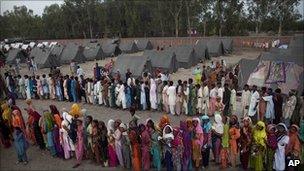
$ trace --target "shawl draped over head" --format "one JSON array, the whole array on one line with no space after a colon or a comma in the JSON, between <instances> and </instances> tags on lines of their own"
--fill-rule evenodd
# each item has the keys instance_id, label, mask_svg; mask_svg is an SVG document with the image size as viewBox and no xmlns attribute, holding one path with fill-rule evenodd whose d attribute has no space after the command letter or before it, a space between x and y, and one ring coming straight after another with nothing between
<instances>
[{"instance_id":1,"label":"shawl draped over head","mask_svg":"<svg viewBox=\"0 0 304 171\"><path fill-rule=\"evenodd\" d=\"M8 104L6 103L2 104L1 107L3 112L2 115L3 120L8 120L10 124L11 120L11 117L12 119L11 114L11 109L10 109Z\"/></svg>"},{"instance_id":2,"label":"shawl draped over head","mask_svg":"<svg viewBox=\"0 0 304 171\"><path fill-rule=\"evenodd\" d=\"M56 106L55 105L51 105L49 106L51 111L51 112L53 115L58 114L60 114Z\"/></svg>"},{"instance_id":3,"label":"shawl draped over head","mask_svg":"<svg viewBox=\"0 0 304 171\"><path fill-rule=\"evenodd\" d=\"M266 147L265 139L267 138L265 127L265 123L262 121L258 121L254 130L253 135L254 141L258 144L264 146L262 147ZM257 126L262 127L262 130L258 129Z\"/></svg>"},{"instance_id":4,"label":"shawl draped over head","mask_svg":"<svg viewBox=\"0 0 304 171\"><path fill-rule=\"evenodd\" d=\"M249 121L249 124L253 123L252 122L251 118L250 117L246 117L243 119L243 123L245 121Z\"/></svg>"},{"instance_id":5,"label":"shawl draped over head","mask_svg":"<svg viewBox=\"0 0 304 171\"><path fill-rule=\"evenodd\" d=\"M25 125L24 120L22 116L20 111L16 109L17 110L13 110L12 114L13 114L12 124L14 127L18 127L22 129L25 129Z\"/></svg>"},{"instance_id":6,"label":"shawl draped over head","mask_svg":"<svg viewBox=\"0 0 304 171\"><path fill-rule=\"evenodd\" d=\"M202 123L202 127L204 132L207 133L211 130L212 126L210 121L209 116L205 115L201 117Z\"/></svg>"},{"instance_id":7,"label":"shawl draped over head","mask_svg":"<svg viewBox=\"0 0 304 171\"><path fill-rule=\"evenodd\" d=\"M167 116L166 114L162 116L160 120L159 125L158 125L161 130L163 130L166 125L170 124L170 120L168 116L168 114Z\"/></svg>"},{"instance_id":8,"label":"shawl draped over head","mask_svg":"<svg viewBox=\"0 0 304 171\"><path fill-rule=\"evenodd\" d=\"M279 126L280 126L284 128L287 133L288 129L287 127L284 123L280 123L276 125Z\"/></svg>"},{"instance_id":9,"label":"shawl draped over head","mask_svg":"<svg viewBox=\"0 0 304 171\"><path fill-rule=\"evenodd\" d=\"M172 141L172 145L176 146L176 147L180 145L181 145L180 137L181 138L180 132L180 128L177 127L173 129L174 140Z\"/></svg>"},{"instance_id":10,"label":"shawl draped over head","mask_svg":"<svg viewBox=\"0 0 304 171\"><path fill-rule=\"evenodd\" d=\"M276 128L276 125L274 124L269 124L267 127L267 132L269 132L274 128Z\"/></svg>"},{"instance_id":11,"label":"shawl draped over head","mask_svg":"<svg viewBox=\"0 0 304 171\"><path fill-rule=\"evenodd\" d=\"M29 115L31 115L34 119L34 121L38 121L38 123L41 116L38 112L33 110L34 109L30 109L27 111Z\"/></svg>"},{"instance_id":12,"label":"shawl draped over head","mask_svg":"<svg viewBox=\"0 0 304 171\"><path fill-rule=\"evenodd\" d=\"M191 120L193 121L197 121L198 123L196 127L194 129L196 134L200 134L199 133L203 134L203 130L201 126L201 122L199 118L197 117L196 117Z\"/></svg>"},{"instance_id":13,"label":"shawl draped over head","mask_svg":"<svg viewBox=\"0 0 304 171\"><path fill-rule=\"evenodd\" d=\"M114 129L114 124L116 122L112 119L110 119L107 124L108 134L111 134L111 130L113 133Z\"/></svg>"},{"instance_id":14,"label":"shawl draped over head","mask_svg":"<svg viewBox=\"0 0 304 171\"><path fill-rule=\"evenodd\" d=\"M54 119L52 115L49 111L45 111L44 114L44 118L46 129L45 131L48 132L52 130L54 126Z\"/></svg>"},{"instance_id":15,"label":"shawl draped over head","mask_svg":"<svg viewBox=\"0 0 304 171\"><path fill-rule=\"evenodd\" d=\"M71 115L75 117L76 116L80 116L78 117L82 116L81 110L80 106L76 103L74 103L71 107L71 109L69 113Z\"/></svg>"},{"instance_id":16,"label":"shawl draped over head","mask_svg":"<svg viewBox=\"0 0 304 171\"><path fill-rule=\"evenodd\" d=\"M215 132L220 133L218 134L223 134L224 129L223 125L225 124L223 124L221 115L217 114L214 116L215 121L213 125Z\"/></svg>"},{"instance_id":17,"label":"shawl draped over head","mask_svg":"<svg viewBox=\"0 0 304 171\"><path fill-rule=\"evenodd\" d=\"M166 125L163 129L163 138L164 140L168 139L172 139L173 141L174 137L173 133L173 129L170 125ZM165 131L167 127L170 128L171 132L170 133L166 133Z\"/></svg>"}]
</instances>

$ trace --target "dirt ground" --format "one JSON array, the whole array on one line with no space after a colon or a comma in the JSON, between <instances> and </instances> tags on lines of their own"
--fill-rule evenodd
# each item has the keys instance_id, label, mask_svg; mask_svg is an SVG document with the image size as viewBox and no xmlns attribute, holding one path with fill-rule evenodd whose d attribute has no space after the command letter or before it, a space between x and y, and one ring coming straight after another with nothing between
<instances>
[{"instance_id":1,"label":"dirt ground","mask_svg":"<svg viewBox=\"0 0 304 171\"><path fill-rule=\"evenodd\" d=\"M29 164L25 165L20 164L16 166L15 162L17 157L14 148L4 149L0 146L0 170L124 170L121 168L103 168L94 164L87 160L82 163L77 169L73 169L72 167L75 163L75 159L65 160L56 158L52 158L48 152L41 152L36 146L31 146L27 152L29 160ZM81 107L87 109L88 115L92 115L94 119L102 120L106 122L110 119L120 119L127 124L130 121L131 117L128 111L126 111L108 108L101 106L96 106L85 104L81 104ZM246 49L236 50L233 54L216 58L215 60L225 59L229 67L230 66L236 64L241 58L256 58L261 53L258 50ZM69 109L72 103L66 102L60 102L48 100L33 100L35 108L40 112L47 108L51 104L55 104L61 112L63 107ZM136 112L140 117L140 122L144 123L146 119L151 118L154 122L158 123L159 120L163 113L159 112L141 111ZM190 69L180 69L169 77L173 80L192 78L192 71L194 67ZM86 76L93 76L93 67L96 61L90 61L79 65L84 69ZM178 127L180 120L184 120L188 117L181 114L181 116L169 116L173 125ZM17 104L22 110L23 118L27 118L26 112L22 109L26 107L24 100L17 100ZM210 161L210 165L207 170L218 170L219 166ZM61 72L65 74L69 74L69 66L67 65L61 67ZM111 60L108 57L106 60L98 61L99 65L103 65ZM37 74L48 73L48 69L40 69ZM28 74L27 68L22 68L22 74ZM240 106L238 101L237 114L239 114ZM240 168L230 169L229 170L241 170ZM205 61L209 64L210 64L210 61ZM140 56L140 53L135 54Z\"/></svg>"}]
</instances>

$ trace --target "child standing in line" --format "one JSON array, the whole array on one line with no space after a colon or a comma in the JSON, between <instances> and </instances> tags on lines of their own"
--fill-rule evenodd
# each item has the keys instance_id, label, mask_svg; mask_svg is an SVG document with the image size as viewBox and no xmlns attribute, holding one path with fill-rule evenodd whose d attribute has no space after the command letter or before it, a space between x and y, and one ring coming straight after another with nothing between
<instances>
[{"instance_id":1,"label":"child standing in line","mask_svg":"<svg viewBox=\"0 0 304 171\"><path fill-rule=\"evenodd\" d=\"M227 121L228 120L226 116L223 116L223 121L224 127L223 125L224 129L221 143L222 146L220 154L221 156L221 169L223 169L227 168L228 164L228 159L229 143L229 125Z\"/></svg>"},{"instance_id":2,"label":"child standing in line","mask_svg":"<svg viewBox=\"0 0 304 171\"><path fill-rule=\"evenodd\" d=\"M19 160L15 163L17 164L21 163L22 161L25 166L28 162L28 160L27 156L26 151L28 147L28 143L25 138L25 136L20 127L15 127L15 130L13 134L15 148L17 153L18 159Z\"/></svg>"}]
</instances>

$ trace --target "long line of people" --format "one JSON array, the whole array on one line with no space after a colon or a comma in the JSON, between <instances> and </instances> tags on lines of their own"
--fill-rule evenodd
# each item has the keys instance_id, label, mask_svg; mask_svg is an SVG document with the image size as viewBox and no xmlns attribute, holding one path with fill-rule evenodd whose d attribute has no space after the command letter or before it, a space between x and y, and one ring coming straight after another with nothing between
<instances>
[{"instance_id":1,"label":"long line of people","mask_svg":"<svg viewBox=\"0 0 304 171\"><path fill-rule=\"evenodd\" d=\"M24 110L28 113L27 123L23 118L20 108L13 104L6 102L1 105L1 143L6 148L10 148L13 139L18 159L17 164L21 162L27 165L28 159L26 152L29 145L36 145L44 152L48 150L51 156L66 159L76 157L74 168L78 167L84 159L90 160L103 167L120 167L135 170L146 170L153 169L160 170L164 167L168 170L191 170L209 167L210 161L214 162L224 169L228 167L237 167L237 158L240 158L241 167L245 170L249 169L260 170L274 170L294 169L289 165L289 161L297 159L303 161L304 153L302 146L304 141L304 120L301 121L301 128L294 124L288 129L284 123L266 125L263 121L259 121L253 126L250 117L243 118L241 124L236 114L228 117L220 113L214 115L214 120L207 115L181 120L179 125L172 125L168 115L163 115L157 124L150 118L144 123L138 123L139 116L135 115L135 108L130 108L131 118L130 122L124 123L120 120L109 119L106 126L105 121L99 121L88 115L85 109L80 109L78 104L73 104L70 111L64 108L61 114L54 104L40 114L33 105L31 100L27 100L28 107Z\"/></svg>"}]
</instances>

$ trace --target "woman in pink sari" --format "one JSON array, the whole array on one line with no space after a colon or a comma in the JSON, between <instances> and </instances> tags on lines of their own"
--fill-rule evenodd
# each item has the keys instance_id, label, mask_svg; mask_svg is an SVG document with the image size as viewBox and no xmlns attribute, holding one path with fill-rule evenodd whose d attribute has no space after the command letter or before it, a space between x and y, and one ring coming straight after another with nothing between
<instances>
[{"instance_id":1,"label":"woman in pink sari","mask_svg":"<svg viewBox=\"0 0 304 171\"><path fill-rule=\"evenodd\" d=\"M74 168L78 167L81 163L84 153L84 144L83 129L83 125L81 120L77 120L77 140L75 146L75 152L77 163L72 167Z\"/></svg>"},{"instance_id":2,"label":"woman in pink sari","mask_svg":"<svg viewBox=\"0 0 304 171\"><path fill-rule=\"evenodd\" d=\"M201 149L203 142L204 138L203 137L203 131L201 125L200 119L197 117L196 117L192 119L193 126L194 128L193 133L194 133L192 145L192 155L194 163L193 167L198 168L200 167L201 159L202 161Z\"/></svg>"}]
</instances>

